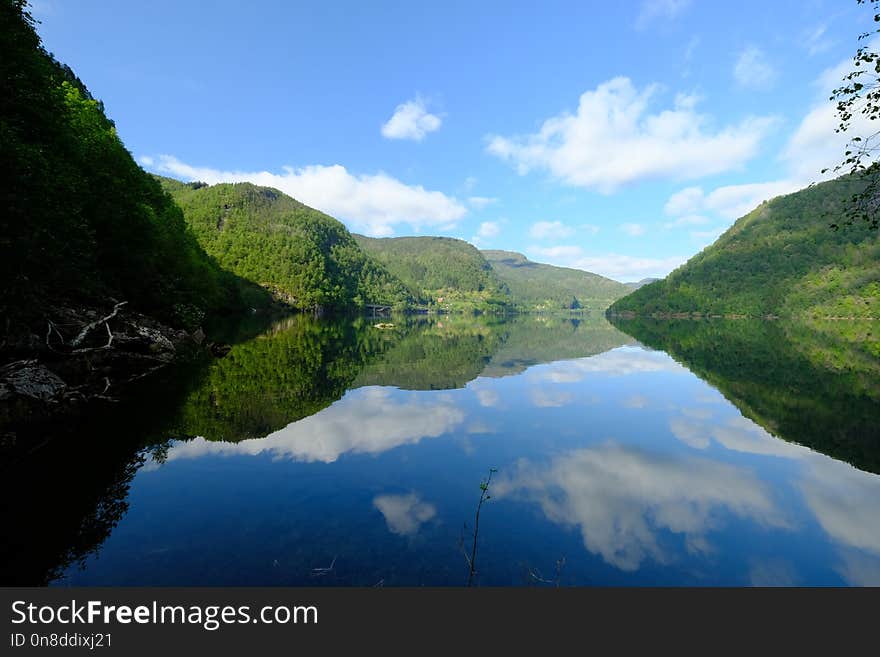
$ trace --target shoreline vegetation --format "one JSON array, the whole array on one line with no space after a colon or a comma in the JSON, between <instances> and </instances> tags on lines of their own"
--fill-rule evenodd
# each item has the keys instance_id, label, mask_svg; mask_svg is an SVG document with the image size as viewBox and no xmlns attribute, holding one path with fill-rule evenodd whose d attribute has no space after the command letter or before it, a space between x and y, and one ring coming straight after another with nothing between
<instances>
[{"instance_id":1,"label":"shoreline vegetation","mask_svg":"<svg viewBox=\"0 0 880 657\"><path fill-rule=\"evenodd\" d=\"M642 314L632 311L609 311L605 315L610 318L632 319L645 318L668 320L706 320L710 319L741 320L790 321L799 322L822 321L878 321L880 317L866 316L848 316L814 315L802 317L787 317L771 314L760 316L733 313L721 314L714 314L699 312L698 311L669 313L656 312L648 314Z\"/></svg>"}]
</instances>

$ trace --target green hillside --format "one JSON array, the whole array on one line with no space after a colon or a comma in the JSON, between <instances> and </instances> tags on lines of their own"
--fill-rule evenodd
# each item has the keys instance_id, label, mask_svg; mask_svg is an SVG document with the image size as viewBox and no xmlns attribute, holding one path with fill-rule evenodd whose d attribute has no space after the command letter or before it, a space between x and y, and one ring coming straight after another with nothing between
<instances>
[{"instance_id":1,"label":"green hillside","mask_svg":"<svg viewBox=\"0 0 880 657\"><path fill-rule=\"evenodd\" d=\"M55 60L43 47L23 3L6 0L0 1L0 81L0 195L4 206L0 218L0 313L7 320L6 329L10 330L9 319L46 330L42 314L49 305L100 305L110 298L126 301L130 307L179 325L210 311L237 306L234 277L226 274L205 254L186 225L181 211L156 181L139 167L119 139L113 122L107 118L102 105L68 67Z\"/></svg>"},{"instance_id":2,"label":"green hillside","mask_svg":"<svg viewBox=\"0 0 880 657\"><path fill-rule=\"evenodd\" d=\"M457 311L494 311L505 307L510 301L508 289L478 249L465 241L444 237L371 238L355 234L358 244L402 281L418 296L421 303L440 310Z\"/></svg>"},{"instance_id":3,"label":"green hillside","mask_svg":"<svg viewBox=\"0 0 880 657\"><path fill-rule=\"evenodd\" d=\"M496 250L486 250L482 252L500 278L508 287L515 302L527 310L583 309L604 310L615 300L627 294L630 290L626 285L586 271L532 262L520 253Z\"/></svg>"},{"instance_id":4,"label":"green hillside","mask_svg":"<svg viewBox=\"0 0 880 657\"><path fill-rule=\"evenodd\" d=\"M877 231L862 223L834 230L828 226L844 214L845 203L861 187L858 179L847 176L768 201L740 219L715 242L663 280L644 286L610 306L613 313L629 312L642 315L688 313L761 316L875 318L880 316L880 247Z\"/></svg>"},{"instance_id":5,"label":"green hillside","mask_svg":"<svg viewBox=\"0 0 880 657\"><path fill-rule=\"evenodd\" d=\"M187 222L204 249L230 271L259 284L290 305L303 310L320 308L338 310L374 304L385 304L402 308L411 302L410 294L398 280L365 254L342 223L289 197L278 190L246 183L207 185L203 183L185 183L167 178L158 179L184 211Z\"/></svg>"}]
</instances>

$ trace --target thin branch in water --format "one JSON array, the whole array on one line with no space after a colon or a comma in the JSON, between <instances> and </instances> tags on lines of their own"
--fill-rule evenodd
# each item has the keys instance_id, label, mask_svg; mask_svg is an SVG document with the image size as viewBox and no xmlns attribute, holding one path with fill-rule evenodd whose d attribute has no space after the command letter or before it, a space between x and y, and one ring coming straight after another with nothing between
<instances>
[{"instance_id":1,"label":"thin branch in water","mask_svg":"<svg viewBox=\"0 0 880 657\"><path fill-rule=\"evenodd\" d=\"M559 588L561 580L561 573L566 561L564 556L556 561L555 576L553 580L544 578L540 570L529 567L527 568L529 577L533 580L540 583L553 585Z\"/></svg>"},{"instance_id":2,"label":"thin branch in water","mask_svg":"<svg viewBox=\"0 0 880 657\"><path fill-rule=\"evenodd\" d=\"M534 580L541 583L550 584L554 583L554 581L543 578L539 570L533 569L529 567L528 572L529 576Z\"/></svg>"},{"instance_id":3,"label":"thin branch in water","mask_svg":"<svg viewBox=\"0 0 880 657\"><path fill-rule=\"evenodd\" d=\"M490 468L487 479L481 482L480 486L481 492L475 515L475 528L473 534L473 543L470 558L465 555L469 566L469 573L467 583L468 588L472 585L474 575L476 574L476 558L480 516L481 508L484 502L492 498L489 494L489 488L493 474L498 470L495 468Z\"/></svg>"},{"instance_id":4,"label":"thin branch in water","mask_svg":"<svg viewBox=\"0 0 880 657\"><path fill-rule=\"evenodd\" d=\"M561 575L562 569L564 568L566 560L565 556L562 556L557 562L555 584L558 589L560 587Z\"/></svg>"},{"instance_id":5,"label":"thin branch in water","mask_svg":"<svg viewBox=\"0 0 880 657\"><path fill-rule=\"evenodd\" d=\"M336 560L338 559L335 555L329 567L318 567L312 569L311 574L313 577L322 576L326 575L334 570Z\"/></svg>"}]
</instances>

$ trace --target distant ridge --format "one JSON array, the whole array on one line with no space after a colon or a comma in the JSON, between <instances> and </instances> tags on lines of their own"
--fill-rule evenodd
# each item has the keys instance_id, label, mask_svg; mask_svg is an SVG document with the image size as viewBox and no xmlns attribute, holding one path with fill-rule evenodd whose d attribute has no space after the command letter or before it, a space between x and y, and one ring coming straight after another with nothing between
<instances>
[{"instance_id":1,"label":"distant ridge","mask_svg":"<svg viewBox=\"0 0 880 657\"><path fill-rule=\"evenodd\" d=\"M644 286L662 279L656 278L652 278L644 278L636 282L627 282L623 284L632 290L636 290Z\"/></svg>"},{"instance_id":2,"label":"distant ridge","mask_svg":"<svg viewBox=\"0 0 880 657\"><path fill-rule=\"evenodd\" d=\"M470 243L455 238L422 236L389 238L373 238L355 234L356 241L363 249L408 286L421 303L439 310L460 311L476 310L481 311L498 311L509 306L511 299L507 286L481 252Z\"/></svg>"},{"instance_id":3,"label":"distant ridge","mask_svg":"<svg viewBox=\"0 0 880 657\"><path fill-rule=\"evenodd\" d=\"M500 278L508 287L515 303L527 310L587 309L603 311L615 300L629 293L630 289L626 285L599 275L581 270L533 262L521 253L499 250L486 250L482 252Z\"/></svg>"}]
</instances>

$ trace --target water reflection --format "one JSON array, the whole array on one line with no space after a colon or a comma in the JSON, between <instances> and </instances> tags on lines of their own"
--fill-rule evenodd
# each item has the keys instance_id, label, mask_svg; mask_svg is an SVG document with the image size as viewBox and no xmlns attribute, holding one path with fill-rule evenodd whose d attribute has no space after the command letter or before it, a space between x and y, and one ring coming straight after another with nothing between
<instances>
[{"instance_id":1,"label":"water reflection","mask_svg":"<svg viewBox=\"0 0 880 657\"><path fill-rule=\"evenodd\" d=\"M808 446L872 472L880 472L880 360L880 339L873 322L835 322L787 323L752 321L671 321L640 319L636 320L616 320L614 324L651 348L663 350L716 388L746 416L778 438Z\"/></svg>"},{"instance_id":2,"label":"water reflection","mask_svg":"<svg viewBox=\"0 0 880 657\"><path fill-rule=\"evenodd\" d=\"M538 504L550 522L578 527L587 550L602 557L607 563L625 571L636 571L646 558L667 564L675 559L676 546L663 533L681 534L688 553L707 553L713 550L707 534L725 522L725 516L731 514L771 527L785 527L789 524L774 501L769 487L748 470L696 456L676 457L610 442L591 448L571 451L542 464L527 460L519 462L514 470L499 480L495 494L501 497L516 496Z\"/></svg>"},{"instance_id":3,"label":"water reflection","mask_svg":"<svg viewBox=\"0 0 880 657\"><path fill-rule=\"evenodd\" d=\"M383 515L390 531L396 534L410 536L416 534L424 523L435 517L437 513L436 508L431 503L424 502L415 492L403 495L395 495L389 494L376 496L373 500L373 504Z\"/></svg>"},{"instance_id":4,"label":"water reflection","mask_svg":"<svg viewBox=\"0 0 880 657\"><path fill-rule=\"evenodd\" d=\"M1 521L12 538L0 543L1 583L142 584L461 585L465 569L458 546L463 523L472 519L480 478L489 466L498 468L491 500L480 519L481 585L536 583L522 573L549 572L564 557L564 584L880 584L880 477L868 471L880 464L878 367L869 334L751 322L619 323L633 338L599 318L394 318L395 329L381 331L362 319L324 320L298 316L246 336L225 356L145 386L136 400L55 430L47 448L19 454L4 464Z\"/></svg>"},{"instance_id":5,"label":"water reflection","mask_svg":"<svg viewBox=\"0 0 880 657\"><path fill-rule=\"evenodd\" d=\"M880 557L880 512L877 505L880 500L880 477L859 471L842 463L816 456L810 456L803 478L797 484L808 506L825 532L842 546L863 551L876 559Z\"/></svg>"},{"instance_id":6,"label":"water reflection","mask_svg":"<svg viewBox=\"0 0 880 657\"><path fill-rule=\"evenodd\" d=\"M465 414L449 399L444 397L429 402L413 395L401 395L388 388L370 387L350 392L336 404L260 439L249 439L238 442L210 441L200 437L186 442L176 444L167 452L166 461L187 458L197 458L208 455L254 455L267 453L276 458L286 458L294 461L332 463L345 453L376 455L402 445L415 444L425 438L435 438L453 430L464 422Z\"/></svg>"}]
</instances>

